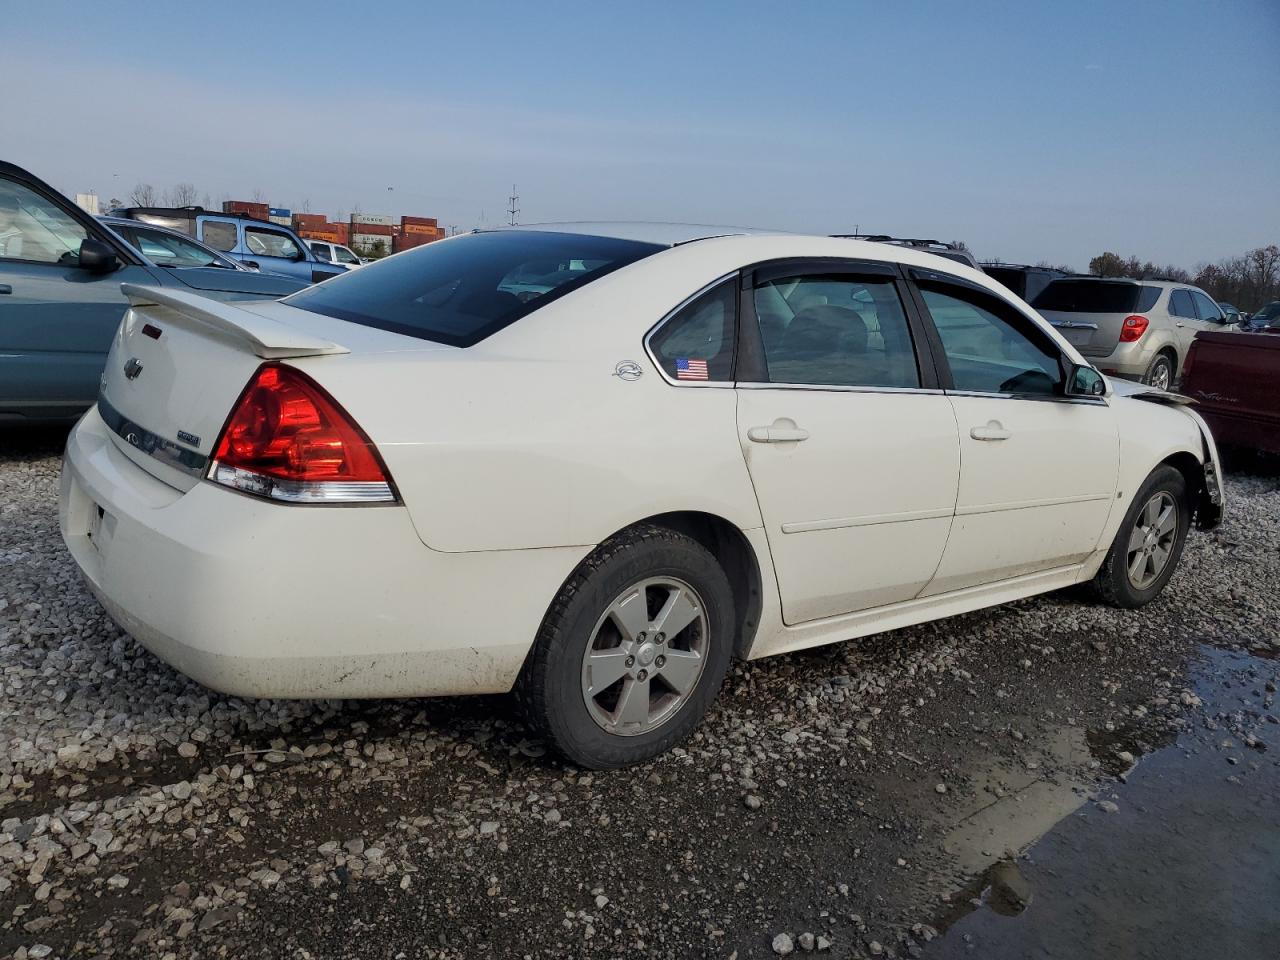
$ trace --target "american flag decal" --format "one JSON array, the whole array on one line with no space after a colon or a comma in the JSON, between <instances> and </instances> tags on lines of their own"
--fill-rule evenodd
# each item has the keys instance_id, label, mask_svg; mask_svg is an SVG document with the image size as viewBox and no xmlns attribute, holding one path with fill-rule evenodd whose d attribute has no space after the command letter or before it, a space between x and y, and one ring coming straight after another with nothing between
<instances>
[{"instance_id":1,"label":"american flag decal","mask_svg":"<svg viewBox=\"0 0 1280 960\"><path fill-rule=\"evenodd\" d=\"M706 359L695 359L677 358L675 362L677 379L684 380L698 380L705 381L709 379Z\"/></svg>"}]
</instances>

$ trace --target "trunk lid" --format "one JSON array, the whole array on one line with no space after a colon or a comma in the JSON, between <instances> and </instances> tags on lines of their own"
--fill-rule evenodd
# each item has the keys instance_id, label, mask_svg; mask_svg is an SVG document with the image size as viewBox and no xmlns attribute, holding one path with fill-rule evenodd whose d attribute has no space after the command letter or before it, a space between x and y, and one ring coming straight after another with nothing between
<instances>
[{"instance_id":1,"label":"trunk lid","mask_svg":"<svg viewBox=\"0 0 1280 960\"><path fill-rule=\"evenodd\" d=\"M1118 345L1124 321L1127 317L1150 310L1159 296L1160 288L1145 286L1137 281L1088 278L1065 278L1052 281L1031 303L1084 357L1104 357L1110 355Z\"/></svg>"},{"instance_id":2,"label":"trunk lid","mask_svg":"<svg viewBox=\"0 0 1280 960\"><path fill-rule=\"evenodd\" d=\"M322 333L313 332L237 304L215 301L186 291L124 284L121 288L131 302L107 356L98 403L99 412L112 431L113 441L127 456L154 477L187 491L203 477L217 437L236 401L258 367L266 360L341 355L350 351ZM288 308L280 309L305 322L309 314ZM261 306L281 307L268 301Z\"/></svg>"}]
</instances>

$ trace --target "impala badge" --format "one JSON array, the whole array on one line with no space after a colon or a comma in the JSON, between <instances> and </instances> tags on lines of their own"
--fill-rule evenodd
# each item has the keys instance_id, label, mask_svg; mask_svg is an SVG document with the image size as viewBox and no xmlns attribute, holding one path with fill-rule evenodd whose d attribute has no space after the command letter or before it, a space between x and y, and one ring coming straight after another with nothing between
<instances>
[{"instance_id":1,"label":"impala badge","mask_svg":"<svg viewBox=\"0 0 1280 960\"><path fill-rule=\"evenodd\" d=\"M126 362L123 369L125 375L128 380L134 380L139 376L144 366L138 358L133 357Z\"/></svg>"}]
</instances>

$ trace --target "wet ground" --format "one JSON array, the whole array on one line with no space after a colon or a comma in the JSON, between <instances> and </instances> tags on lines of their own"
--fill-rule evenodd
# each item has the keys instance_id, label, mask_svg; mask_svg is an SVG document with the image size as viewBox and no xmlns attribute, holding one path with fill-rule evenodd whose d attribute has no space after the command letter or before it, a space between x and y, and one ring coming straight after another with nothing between
<instances>
[{"instance_id":1,"label":"wet ground","mask_svg":"<svg viewBox=\"0 0 1280 960\"><path fill-rule=\"evenodd\" d=\"M779 950L843 957L1277 957L1279 740L1275 703L1280 629L1280 470L1254 464L1230 472L1231 518L1219 531L1192 535L1180 570L1161 599L1140 611L1116 611L1061 593L814 651L735 666L708 721L680 750L636 769L589 775L546 757L506 698L364 702L242 701L210 693L159 662L110 623L81 584L56 534L57 438L0 450L0 957L287 958L658 957L774 957Z\"/></svg>"},{"instance_id":2,"label":"wet ground","mask_svg":"<svg viewBox=\"0 0 1280 960\"><path fill-rule=\"evenodd\" d=\"M1280 711L1275 703L1280 666L1276 661L1202 647L1191 669L1192 689L1201 700L1200 713L1167 744L1144 742L1139 732L1131 743L1123 734L1099 741L1108 758L1127 746L1136 759L1120 761L1129 772L1095 791L1096 801L1080 795L1077 807L1018 858L1002 860L982 873L941 921L946 934L924 951L927 958L1153 958L1280 958Z\"/></svg>"}]
</instances>

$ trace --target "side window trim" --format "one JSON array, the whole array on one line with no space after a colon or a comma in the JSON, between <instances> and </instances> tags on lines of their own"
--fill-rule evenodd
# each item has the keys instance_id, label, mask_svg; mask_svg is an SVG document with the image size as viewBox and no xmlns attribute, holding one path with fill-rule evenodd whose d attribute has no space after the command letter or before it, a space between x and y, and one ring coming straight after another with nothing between
<instances>
[{"instance_id":1,"label":"side window trim","mask_svg":"<svg viewBox=\"0 0 1280 960\"><path fill-rule=\"evenodd\" d=\"M888 393L937 393L943 389L929 326L924 323L901 265L895 262L832 257L828 258L792 258L767 261L742 268L739 290L739 332L735 369L736 385L752 388L823 390L835 392ZM892 279L906 318L920 383L919 387L904 387L775 383L770 381L762 334L755 309L754 290L759 283L781 276L828 275L833 274Z\"/></svg>"},{"instance_id":2,"label":"side window trim","mask_svg":"<svg viewBox=\"0 0 1280 960\"><path fill-rule=\"evenodd\" d=\"M678 317L687 307L724 284L737 283L740 271L735 270L707 284L686 298L670 310L646 332L642 342L646 357L662 379L669 385L679 387L732 389L735 385L742 316L740 307L735 318L734 347L734 358L731 364L731 374L728 380L677 380L668 374L661 359L654 351L652 341L667 325ZM618 371L615 376L623 376Z\"/></svg>"},{"instance_id":3,"label":"side window trim","mask_svg":"<svg viewBox=\"0 0 1280 960\"><path fill-rule=\"evenodd\" d=\"M1013 304L984 287L961 278L930 270L908 268L906 272L910 278L908 283L914 305L920 312L929 330L929 342L933 347L944 392L956 396L968 396L1077 404L1108 405L1104 397L1076 397L1057 394L1015 393L956 389L942 340L917 284L918 279L957 286L996 300L1024 320L1026 325L1044 335L1045 342L1050 345L1057 356L1060 373L1065 378L1073 363L1061 347L1030 318Z\"/></svg>"}]
</instances>

